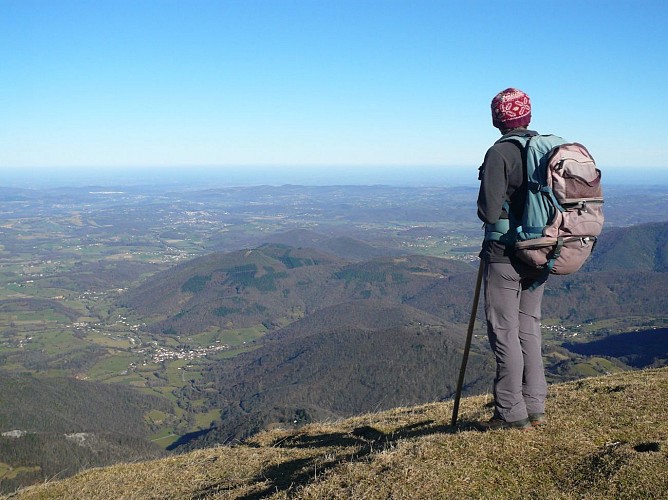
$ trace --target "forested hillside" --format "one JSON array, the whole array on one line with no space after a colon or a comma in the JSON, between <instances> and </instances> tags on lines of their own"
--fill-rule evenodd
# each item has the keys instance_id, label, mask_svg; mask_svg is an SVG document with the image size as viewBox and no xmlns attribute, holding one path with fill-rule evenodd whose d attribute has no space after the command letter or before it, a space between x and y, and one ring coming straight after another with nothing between
<instances>
[{"instance_id":1,"label":"forested hillside","mask_svg":"<svg viewBox=\"0 0 668 500\"><path fill-rule=\"evenodd\" d=\"M3 431L0 437L0 469L3 473L0 489L7 493L17 487L54 477L71 475L85 468L110 464L120 461L147 459L164 455L164 450L145 439L151 428L146 415L151 409L161 408L166 412L171 411L169 402L155 396L147 396L127 387L66 379L37 378L26 374L11 375L0 372L0 427Z\"/></svg>"},{"instance_id":2,"label":"forested hillside","mask_svg":"<svg viewBox=\"0 0 668 500\"><path fill-rule=\"evenodd\" d=\"M184 263L149 280L143 285L125 294L118 303L142 316L151 331L174 334L185 334L204 330L209 327L223 328L252 326L261 324L270 329L276 326L282 326L327 307L356 300L375 299L391 304L398 304L433 286L438 281L462 274L475 274L475 268L463 262L422 256L395 258L379 258L362 262L349 262L313 249L288 247L283 245L266 245L258 248L223 254L213 254Z\"/></svg>"},{"instance_id":3,"label":"forested hillside","mask_svg":"<svg viewBox=\"0 0 668 500\"><path fill-rule=\"evenodd\" d=\"M207 434L198 437L197 442L187 444L186 448L199 447L243 438L274 424L291 426L357 414L363 412L450 398L454 393L462 355L464 332L462 327L445 323L435 317L402 305L390 307L371 301L337 305L317 312L272 335L256 350L239 356L229 362L212 365L205 372L202 380L185 389L184 399L193 400L205 397L203 410L213 407L221 409L221 417ZM475 350L470 359L466 393L478 393L487 389L493 373L492 361Z\"/></svg>"},{"instance_id":4,"label":"forested hillside","mask_svg":"<svg viewBox=\"0 0 668 500\"><path fill-rule=\"evenodd\" d=\"M620 270L644 272L658 272L662 273L668 271L668 223L664 222L641 224L623 228L613 228L604 232L597 243L592 259L585 266L586 271L608 271L612 272Z\"/></svg>"},{"instance_id":5,"label":"forested hillside","mask_svg":"<svg viewBox=\"0 0 668 500\"><path fill-rule=\"evenodd\" d=\"M194 413L220 412L211 427L183 437L173 446L194 447L243 438L274 424L291 425L351 415L361 411L451 398L460 363L464 329L471 310L475 267L465 262L421 256L383 257L354 263L313 249L273 244L229 254L214 254L190 261L159 275L122 297L121 304L144 314L150 330L170 335L184 335L207 328L228 328L261 324L266 331L264 338L253 343L248 352L203 368L201 377L181 390L179 398ZM584 325L623 323L640 312L648 318L663 317L668 309L668 274L639 255L637 269L622 265L629 249L618 241L642 236L653 256L661 255L666 239L665 223L617 230L602 238L587 268L572 276L550 276L545 293L543 312L545 323L570 326L572 334L547 331L546 364L551 382L634 367L661 366L668 356L668 347L661 341L662 329L631 338L626 358L601 348L601 335L575 337ZM467 373L466 394L489 391L493 364L480 323ZM655 346L654 357L642 356L648 346Z\"/></svg>"}]
</instances>

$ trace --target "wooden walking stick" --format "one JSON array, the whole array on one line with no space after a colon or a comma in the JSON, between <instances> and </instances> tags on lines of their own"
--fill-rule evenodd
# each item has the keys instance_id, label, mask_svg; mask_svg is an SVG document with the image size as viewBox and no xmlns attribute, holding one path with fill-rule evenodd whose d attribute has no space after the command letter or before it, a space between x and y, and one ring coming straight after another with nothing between
<instances>
[{"instance_id":1,"label":"wooden walking stick","mask_svg":"<svg viewBox=\"0 0 668 500\"><path fill-rule=\"evenodd\" d=\"M466 367L472 339L472 335L476 318L482 280L483 274L483 264L481 260L479 265L472 307L462 361L456 392L453 409L451 424L452 428L456 426L460 401Z\"/></svg>"}]
</instances>

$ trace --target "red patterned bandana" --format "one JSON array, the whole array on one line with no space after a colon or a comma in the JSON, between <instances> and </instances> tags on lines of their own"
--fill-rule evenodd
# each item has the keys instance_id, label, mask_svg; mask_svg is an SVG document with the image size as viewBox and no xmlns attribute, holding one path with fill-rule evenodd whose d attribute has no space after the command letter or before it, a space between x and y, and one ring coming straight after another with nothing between
<instances>
[{"instance_id":1,"label":"red patterned bandana","mask_svg":"<svg viewBox=\"0 0 668 500\"><path fill-rule=\"evenodd\" d=\"M531 103L528 95L519 89L513 88L508 88L497 94L492 101L491 106L493 124L496 128L503 129L511 129L528 126L531 119Z\"/></svg>"}]
</instances>

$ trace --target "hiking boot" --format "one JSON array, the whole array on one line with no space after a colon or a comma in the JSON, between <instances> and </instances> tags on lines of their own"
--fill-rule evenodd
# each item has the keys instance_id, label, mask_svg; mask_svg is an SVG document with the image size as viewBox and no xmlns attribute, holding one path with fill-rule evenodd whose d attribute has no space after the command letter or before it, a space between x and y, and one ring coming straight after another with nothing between
<instances>
[{"instance_id":1,"label":"hiking boot","mask_svg":"<svg viewBox=\"0 0 668 500\"><path fill-rule=\"evenodd\" d=\"M529 419L527 418L515 421L509 422L497 417L493 417L489 421L477 423L477 428L482 431L503 430L509 430L513 429L526 431L532 429L532 425Z\"/></svg>"},{"instance_id":2,"label":"hiking boot","mask_svg":"<svg viewBox=\"0 0 668 500\"><path fill-rule=\"evenodd\" d=\"M530 423L533 427L538 427L543 426L547 424L547 420L544 413L530 413L528 416Z\"/></svg>"}]
</instances>

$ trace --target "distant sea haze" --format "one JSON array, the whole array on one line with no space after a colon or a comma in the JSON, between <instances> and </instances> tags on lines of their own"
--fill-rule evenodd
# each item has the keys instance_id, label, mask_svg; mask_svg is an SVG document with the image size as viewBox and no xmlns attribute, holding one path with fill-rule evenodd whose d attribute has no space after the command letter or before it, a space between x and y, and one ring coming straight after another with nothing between
<instances>
[{"instance_id":1,"label":"distant sea haze","mask_svg":"<svg viewBox=\"0 0 668 500\"><path fill-rule=\"evenodd\" d=\"M221 167L148 167L134 168L126 167L28 168L5 169L0 175L0 187L37 188L96 186L137 186L141 185L204 188L260 185L381 185L404 186L478 186L478 166L462 167L418 166L331 166L297 167L281 166L225 166ZM668 168L615 168L603 169L603 179L606 184L668 185Z\"/></svg>"},{"instance_id":2,"label":"distant sea haze","mask_svg":"<svg viewBox=\"0 0 668 500\"><path fill-rule=\"evenodd\" d=\"M298 166L231 166L217 167L200 167L82 168L37 168L15 169L0 176L0 185L31 188L98 186L156 185L201 188L263 185L379 185L430 186L477 185L477 167L464 167L410 166L406 167L360 166L318 166L314 167Z\"/></svg>"}]
</instances>

